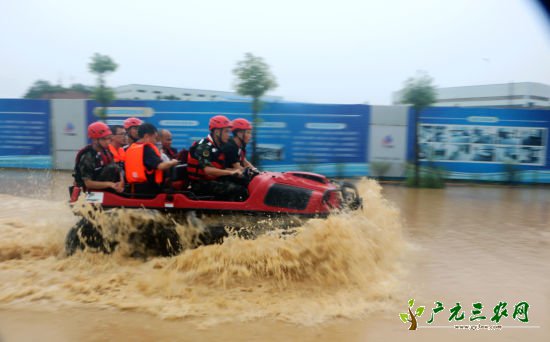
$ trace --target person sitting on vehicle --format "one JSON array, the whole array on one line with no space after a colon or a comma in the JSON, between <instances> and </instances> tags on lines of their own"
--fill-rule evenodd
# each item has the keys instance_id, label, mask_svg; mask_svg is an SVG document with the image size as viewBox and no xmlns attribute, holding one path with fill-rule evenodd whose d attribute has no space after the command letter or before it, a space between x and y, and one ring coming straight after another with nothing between
<instances>
[{"instance_id":1,"label":"person sitting on vehicle","mask_svg":"<svg viewBox=\"0 0 550 342\"><path fill-rule=\"evenodd\" d=\"M221 115L210 118L209 127L210 133L207 137L193 143L189 151L187 161L187 172L191 188L194 193L200 195L214 195L216 199L229 200L244 200L247 195L247 189L242 185L232 181L233 177L242 177L242 170L238 169L225 169L225 157L221 151L221 147L228 142L231 128L231 123L229 119Z\"/></svg>"},{"instance_id":2,"label":"person sitting on vehicle","mask_svg":"<svg viewBox=\"0 0 550 342\"><path fill-rule=\"evenodd\" d=\"M187 150L184 148L182 148L178 153L176 158L179 162L183 164L187 164L188 156L188 150Z\"/></svg>"},{"instance_id":3,"label":"person sitting on vehicle","mask_svg":"<svg viewBox=\"0 0 550 342\"><path fill-rule=\"evenodd\" d=\"M122 192L124 188L124 180L121 174L119 166L114 162L114 158L109 149L109 143L111 142L112 132L107 125L101 122L94 122L88 126L88 136L91 140L91 144L86 146L78 152L75 161L74 173L75 185L85 190L95 190L112 189L118 192Z\"/></svg>"},{"instance_id":4,"label":"person sitting on vehicle","mask_svg":"<svg viewBox=\"0 0 550 342\"><path fill-rule=\"evenodd\" d=\"M168 157L164 151L162 146L162 142L160 136L160 132L157 136L157 141L156 139L155 145L161 154L161 160L164 161L168 161L175 158L172 158Z\"/></svg>"},{"instance_id":5,"label":"person sitting on vehicle","mask_svg":"<svg viewBox=\"0 0 550 342\"><path fill-rule=\"evenodd\" d=\"M163 152L171 159L177 159L177 155L178 155L177 149L173 148L172 145L172 135L170 131L166 129L161 129L159 133L161 144L162 142L162 152Z\"/></svg>"},{"instance_id":6,"label":"person sitting on vehicle","mask_svg":"<svg viewBox=\"0 0 550 342\"><path fill-rule=\"evenodd\" d=\"M114 158L114 161L120 165L122 165L124 161L125 157L125 152L123 148L126 144L127 139L126 138L126 131L123 126L117 125L110 126L110 128L113 133L113 136L110 144L109 145L109 149Z\"/></svg>"},{"instance_id":7,"label":"person sitting on vehicle","mask_svg":"<svg viewBox=\"0 0 550 342\"><path fill-rule=\"evenodd\" d=\"M232 126L233 138L229 140L227 144L223 145L221 150L225 157L225 167L228 168L241 169L248 168L257 172L257 170L246 158L246 147L252 136L252 125L247 119L239 118L232 121Z\"/></svg>"},{"instance_id":8,"label":"person sitting on vehicle","mask_svg":"<svg viewBox=\"0 0 550 342\"><path fill-rule=\"evenodd\" d=\"M124 148L126 150L128 149L130 145L138 141L139 139L138 132L138 128L143 122L143 121L139 119L134 117L130 117L124 121L123 126L127 133L127 137L128 143Z\"/></svg>"},{"instance_id":9,"label":"person sitting on vehicle","mask_svg":"<svg viewBox=\"0 0 550 342\"><path fill-rule=\"evenodd\" d=\"M155 144L158 139L158 133L156 127L149 123L144 123L138 127L138 134L139 140L131 145L126 152L125 171L127 181L132 187L132 192L156 193L160 192L163 182L163 171L168 169L178 164L177 160L162 161L160 152Z\"/></svg>"}]
</instances>

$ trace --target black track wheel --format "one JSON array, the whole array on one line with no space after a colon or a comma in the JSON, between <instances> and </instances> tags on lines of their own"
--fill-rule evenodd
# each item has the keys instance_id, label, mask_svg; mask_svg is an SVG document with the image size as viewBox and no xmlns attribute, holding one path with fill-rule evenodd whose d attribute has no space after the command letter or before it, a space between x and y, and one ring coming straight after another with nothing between
<instances>
[{"instance_id":1,"label":"black track wheel","mask_svg":"<svg viewBox=\"0 0 550 342\"><path fill-rule=\"evenodd\" d=\"M69 256L73 254L78 250L90 249L102 252L107 254L111 252L112 248L107 248L103 237L99 229L87 220L83 218L78 223L70 229L66 237L65 246L66 254ZM111 247L115 246L108 246Z\"/></svg>"}]
</instances>

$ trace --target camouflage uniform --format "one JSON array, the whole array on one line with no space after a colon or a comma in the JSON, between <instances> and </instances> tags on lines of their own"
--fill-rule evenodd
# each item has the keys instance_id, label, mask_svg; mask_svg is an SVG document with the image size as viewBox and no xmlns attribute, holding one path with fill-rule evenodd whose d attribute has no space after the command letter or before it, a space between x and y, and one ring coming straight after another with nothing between
<instances>
[{"instance_id":1,"label":"camouflage uniform","mask_svg":"<svg viewBox=\"0 0 550 342\"><path fill-rule=\"evenodd\" d=\"M238 183L238 180L230 176L224 176L213 180L192 180L190 183L192 191L199 196L210 195L215 196L216 199L230 201L244 201L248 195L247 187ZM214 167L213 162L217 162L224 166L224 157L220 150L206 139L202 139L192 150L194 158L198 160L199 168L203 169L207 166Z\"/></svg>"},{"instance_id":2,"label":"camouflage uniform","mask_svg":"<svg viewBox=\"0 0 550 342\"><path fill-rule=\"evenodd\" d=\"M82 153L79 160L75 166L75 180L78 186L82 186L85 179L97 181L103 181L120 182L120 170L118 165L114 161L110 152L105 150L104 153L108 153L110 158L111 162L105 165L105 162L99 153L91 149L88 149Z\"/></svg>"}]
</instances>

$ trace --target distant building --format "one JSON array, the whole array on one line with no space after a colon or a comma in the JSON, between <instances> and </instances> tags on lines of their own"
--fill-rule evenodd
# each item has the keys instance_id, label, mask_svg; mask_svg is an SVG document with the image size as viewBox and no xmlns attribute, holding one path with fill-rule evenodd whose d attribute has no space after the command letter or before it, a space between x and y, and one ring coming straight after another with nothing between
<instances>
[{"instance_id":1,"label":"distant building","mask_svg":"<svg viewBox=\"0 0 550 342\"><path fill-rule=\"evenodd\" d=\"M512 83L453 87L437 88L437 102L432 106L459 107L509 107L520 108L524 107L529 108L550 108L550 85L532 82L510 82ZM401 91L393 92L392 99L393 104L399 104L401 97Z\"/></svg>"},{"instance_id":2,"label":"distant building","mask_svg":"<svg viewBox=\"0 0 550 342\"><path fill-rule=\"evenodd\" d=\"M247 102L251 100L249 97L242 96L236 93L232 92L186 88L171 87L147 85L133 84L121 86L114 88L115 94L117 99L144 100L169 100L192 101L214 101L237 102ZM268 102L282 102L284 98L277 96L264 96L261 100Z\"/></svg>"}]
</instances>

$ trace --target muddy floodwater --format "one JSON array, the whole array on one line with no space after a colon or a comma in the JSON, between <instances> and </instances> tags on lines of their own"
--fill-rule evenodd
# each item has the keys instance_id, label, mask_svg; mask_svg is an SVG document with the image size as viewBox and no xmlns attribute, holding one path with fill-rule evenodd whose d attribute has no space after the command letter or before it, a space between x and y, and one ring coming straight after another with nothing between
<instances>
[{"instance_id":1,"label":"muddy floodwater","mask_svg":"<svg viewBox=\"0 0 550 342\"><path fill-rule=\"evenodd\" d=\"M306 222L294 235L272 233L250 241L231 236L222 244L190 249L173 258L134 259L119 253L109 256L91 253L78 253L70 258L64 255L64 235L77 220L67 203L70 173L36 171L0 170L0 341L103 341L110 340L145 341L364 341L431 340L460 341L550 341L550 187L512 187L481 185L455 185L442 189L411 189L394 185L381 186L373 180L358 180L357 184L364 199L362 211ZM412 311L425 305L425 311L417 316L418 330L409 332L410 323L401 322L399 314L408 312L408 299L414 299ZM434 314L432 324L427 324L437 306L436 301L444 308ZM498 323L490 320L498 313L501 317ZM459 329L454 325L468 326L469 330ZM449 321L457 307L455 318Z\"/></svg>"}]
</instances>

